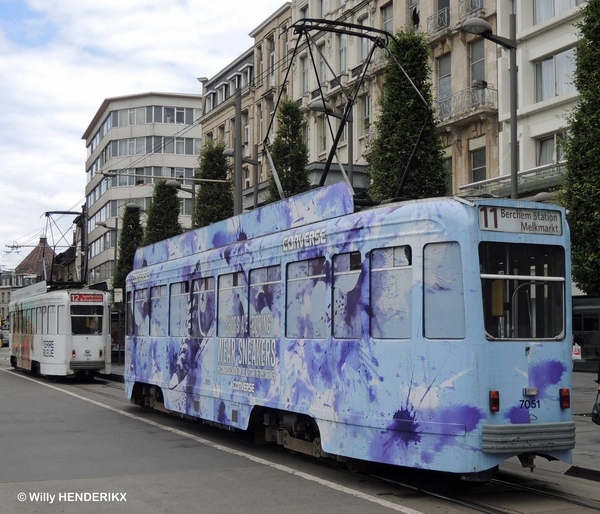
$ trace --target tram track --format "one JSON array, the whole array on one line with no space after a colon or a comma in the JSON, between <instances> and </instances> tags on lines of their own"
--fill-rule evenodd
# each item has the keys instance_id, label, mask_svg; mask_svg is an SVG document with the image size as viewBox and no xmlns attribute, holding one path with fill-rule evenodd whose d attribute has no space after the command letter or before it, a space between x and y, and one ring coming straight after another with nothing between
<instances>
[{"instance_id":1,"label":"tram track","mask_svg":"<svg viewBox=\"0 0 600 514\"><path fill-rule=\"evenodd\" d=\"M447 487L440 487L439 491L434 489L373 474L367 474L369 478L415 492L420 494L465 507L473 511L489 514L517 514L531 512L527 510L517 510L514 505L507 507L500 505L492 505L489 498L493 494L513 492L527 493L547 498L567 504L582 507L591 512L600 512L600 501L578 498L572 494L556 492L515 483L510 481L493 478L490 482L479 487L475 486L471 489L464 488L459 494L446 492ZM484 495L489 499L482 502L474 500L470 497ZM519 499L525 509L532 504L525 498ZM554 511L559 512L554 503Z\"/></svg>"}]
</instances>

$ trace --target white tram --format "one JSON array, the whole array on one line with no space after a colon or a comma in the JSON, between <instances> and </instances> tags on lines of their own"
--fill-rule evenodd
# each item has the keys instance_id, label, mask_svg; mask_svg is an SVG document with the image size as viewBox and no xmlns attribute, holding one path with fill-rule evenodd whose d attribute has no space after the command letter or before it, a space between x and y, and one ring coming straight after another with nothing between
<instances>
[{"instance_id":1,"label":"white tram","mask_svg":"<svg viewBox=\"0 0 600 514\"><path fill-rule=\"evenodd\" d=\"M64 376L78 374L92 378L94 373L111 374L110 299L108 293L89 289L70 289L46 291L47 287L44 281L14 292L9 308L10 318L10 362L13 367L32 371L35 375Z\"/></svg>"}]
</instances>

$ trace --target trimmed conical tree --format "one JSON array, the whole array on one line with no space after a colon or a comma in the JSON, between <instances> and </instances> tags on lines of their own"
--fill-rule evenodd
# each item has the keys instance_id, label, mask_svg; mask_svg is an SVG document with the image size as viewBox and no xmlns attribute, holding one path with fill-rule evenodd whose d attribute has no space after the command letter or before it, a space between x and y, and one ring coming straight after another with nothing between
<instances>
[{"instance_id":1,"label":"trimmed conical tree","mask_svg":"<svg viewBox=\"0 0 600 514\"><path fill-rule=\"evenodd\" d=\"M375 123L375 137L366 156L369 166L367 172L370 178L369 194L373 199L378 201L395 197L406 166L414 149L419 134L428 115L428 109L392 58L388 57L384 77L383 91L379 100L380 114ZM448 171L444 166L441 139L433 117L429 117L412 163L407 180L400 196L407 198L423 198L447 195ZM430 49L424 34L411 29L406 31L398 31L395 36L397 41L391 41L388 48L405 70L431 109L432 103L429 57Z\"/></svg>"},{"instance_id":2,"label":"trimmed conical tree","mask_svg":"<svg viewBox=\"0 0 600 514\"><path fill-rule=\"evenodd\" d=\"M125 291L126 276L132 271L134 256L137 248L141 246L143 237L143 229L140 222L140 213L139 209L129 209L125 208L120 224L118 248L118 257L113 277L112 288L114 298L114 290L119 288Z\"/></svg>"},{"instance_id":3,"label":"trimmed conical tree","mask_svg":"<svg viewBox=\"0 0 600 514\"><path fill-rule=\"evenodd\" d=\"M589 0L582 9L583 21L578 26L580 38L578 42L574 82L580 94L576 106L568 118L570 129L566 144L565 155L567 162L566 180L563 185L559 200L568 210L567 217L571 232L572 276L578 287L588 295L600 297L600 204L599 200L600 190L600 111L600 0Z\"/></svg>"},{"instance_id":4,"label":"trimmed conical tree","mask_svg":"<svg viewBox=\"0 0 600 514\"><path fill-rule=\"evenodd\" d=\"M287 100L280 103L277 114L277 132L271 150L272 160L278 175L286 198L310 190L310 183L307 169L308 159L308 149L302 134L303 114L296 102ZM269 181L269 191L267 203L281 200L273 175Z\"/></svg>"},{"instance_id":5,"label":"trimmed conical tree","mask_svg":"<svg viewBox=\"0 0 600 514\"><path fill-rule=\"evenodd\" d=\"M231 183L207 182L201 182L197 189L193 216L195 227L203 227L233 216L233 188ZM226 180L230 169L227 158L223 153L225 146L221 141L214 142L209 140L205 142L198 158L199 166L196 173L196 177L201 179Z\"/></svg>"},{"instance_id":6,"label":"trimmed conical tree","mask_svg":"<svg viewBox=\"0 0 600 514\"><path fill-rule=\"evenodd\" d=\"M153 196L147 211L147 221L144 233L143 245L149 245L182 233L183 231L179 219L180 203L176 188L166 186L166 179L162 179L154 185L154 191Z\"/></svg>"}]
</instances>

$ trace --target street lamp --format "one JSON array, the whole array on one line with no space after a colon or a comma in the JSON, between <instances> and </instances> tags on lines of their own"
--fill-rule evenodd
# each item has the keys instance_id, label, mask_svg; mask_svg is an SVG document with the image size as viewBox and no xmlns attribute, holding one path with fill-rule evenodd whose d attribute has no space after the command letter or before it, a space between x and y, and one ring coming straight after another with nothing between
<instances>
[{"instance_id":1,"label":"street lamp","mask_svg":"<svg viewBox=\"0 0 600 514\"><path fill-rule=\"evenodd\" d=\"M347 174L348 180L351 186L353 186L353 120L351 111L346 120L348 127L348 151ZM320 99L317 99L309 104L308 107L311 111L324 113L330 116L343 121L344 116L337 113L336 114L333 107L331 104Z\"/></svg>"},{"instance_id":2,"label":"street lamp","mask_svg":"<svg viewBox=\"0 0 600 514\"><path fill-rule=\"evenodd\" d=\"M518 152L517 147L518 143L517 138L517 78L516 55L517 46L516 35L516 15L513 13L509 15L509 27L510 37L506 38L493 34L491 25L486 21L480 18L472 18L468 19L462 24L462 28L465 32L481 36L509 50L510 100L510 122L511 126L510 133L511 157L511 199L518 199Z\"/></svg>"},{"instance_id":3,"label":"street lamp","mask_svg":"<svg viewBox=\"0 0 600 514\"><path fill-rule=\"evenodd\" d=\"M253 166L253 180L254 184L253 189L253 207L255 210L258 206L258 169L260 164L258 160L258 145L253 145L253 158L241 157L241 163L249 164ZM226 148L223 152L224 157L229 157L236 158L236 151L231 148ZM241 188L240 190L240 194L236 201L237 208L236 209L236 214L242 213L241 198ZM241 171L237 171L240 175L241 178Z\"/></svg>"},{"instance_id":4,"label":"street lamp","mask_svg":"<svg viewBox=\"0 0 600 514\"><path fill-rule=\"evenodd\" d=\"M192 187L191 189L183 187L180 181L172 179L166 181L165 185L168 187L174 188L191 194L192 213L191 220L191 225L192 229L195 228L194 221L195 196L195 182L192 182Z\"/></svg>"}]
</instances>

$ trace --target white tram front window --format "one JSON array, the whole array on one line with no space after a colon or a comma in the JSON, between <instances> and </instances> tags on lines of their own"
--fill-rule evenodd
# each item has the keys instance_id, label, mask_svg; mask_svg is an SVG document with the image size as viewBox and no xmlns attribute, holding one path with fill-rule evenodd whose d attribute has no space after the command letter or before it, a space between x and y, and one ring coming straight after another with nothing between
<instances>
[{"instance_id":1,"label":"white tram front window","mask_svg":"<svg viewBox=\"0 0 600 514\"><path fill-rule=\"evenodd\" d=\"M557 246L525 244L511 244L492 242L481 242L479 250L483 298L484 320L487 339L563 339L565 330L565 259L564 248Z\"/></svg>"},{"instance_id":2,"label":"white tram front window","mask_svg":"<svg viewBox=\"0 0 600 514\"><path fill-rule=\"evenodd\" d=\"M71 327L73 335L101 335L102 333L103 305L71 305Z\"/></svg>"}]
</instances>

